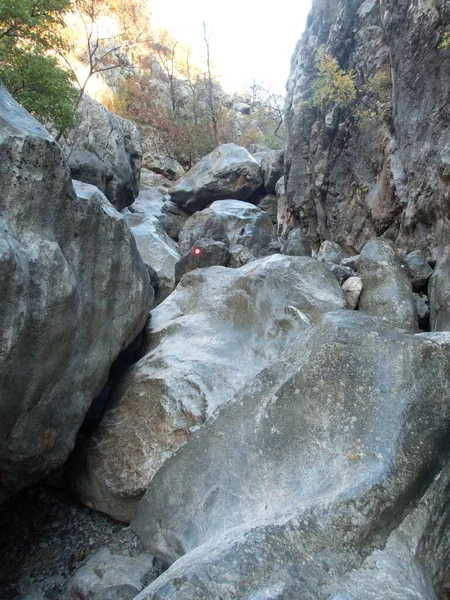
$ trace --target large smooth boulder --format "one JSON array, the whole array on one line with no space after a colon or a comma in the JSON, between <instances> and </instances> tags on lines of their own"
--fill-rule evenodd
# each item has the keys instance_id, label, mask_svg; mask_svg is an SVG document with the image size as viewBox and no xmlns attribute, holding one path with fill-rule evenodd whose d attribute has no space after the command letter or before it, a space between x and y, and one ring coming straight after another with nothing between
<instances>
[{"instance_id":1,"label":"large smooth boulder","mask_svg":"<svg viewBox=\"0 0 450 600\"><path fill-rule=\"evenodd\" d=\"M4 88L0 86L0 263L1 288L0 299L0 501L64 463L73 447L77 433L89 405L105 384L110 366L119 354L141 331L146 321L153 297L146 268L138 253L135 242L123 218L97 188L86 184L76 184L76 194L61 149L43 127L13 100Z\"/></svg>"},{"instance_id":2,"label":"large smooth boulder","mask_svg":"<svg viewBox=\"0 0 450 600\"><path fill-rule=\"evenodd\" d=\"M278 202L278 198L274 195L267 195L259 202L258 207L269 215L271 219L273 224L275 225L277 224Z\"/></svg>"},{"instance_id":3,"label":"large smooth boulder","mask_svg":"<svg viewBox=\"0 0 450 600\"><path fill-rule=\"evenodd\" d=\"M139 499L160 467L223 402L281 353L288 342L325 312L344 307L343 293L336 280L325 266L310 258L275 255L249 264L237 270L219 267L197 270L185 275L176 289L159 307L152 311L149 327L149 347L146 356L134 365L118 386L100 426L78 457L78 465L70 475L76 495L86 504L123 520L129 520Z\"/></svg>"},{"instance_id":4,"label":"large smooth boulder","mask_svg":"<svg viewBox=\"0 0 450 600\"><path fill-rule=\"evenodd\" d=\"M260 167L248 151L244 148L232 143L228 143L217 147L214 151L202 159L187 173L178 180L170 192L173 201L184 209L193 212L204 209L210 202L223 199L232 199L247 200L262 183Z\"/></svg>"},{"instance_id":5,"label":"large smooth boulder","mask_svg":"<svg viewBox=\"0 0 450 600\"><path fill-rule=\"evenodd\" d=\"M416 250L406 255L403 260L403 264L406 272L412 284L414 291L421 291L426 287L427 283L433 272L433 271L426 259L424 254L421 250Z\"/></svg>"},{"instance_id":6,"label":"large smooth boulder","mask_svg":"<svg viewBox=\"0 0 450 600\"><path fill-rule=\"evenodd\" d=\"M142 166L140 173L140 192L144 190L148 190L156 187L157 189L163 193L167 193L167 190L172 186L172 182L162 174L158 174Z\"/></svg>"},{"instance_id":7,"label":"large smooth boulder","mask_svg":"<svg viewBox=\"0 0 450 600\"><path fill-rule=\"evenodd\" d=\"M179 162L173 158L154 149L154 133L150 135L143 135L142 142L143 149L142 164L144 168L163 176L172 181L185 174L185 171Z\"/></svg>"},{"instance_id":8,"label":"large smooth boulder","mask_svg":"<svg viewBox=\"0 0 450 600\"><path fill-rule=\"evenodd\" d=\"M212 203L210 208L217 216L220 220L230 241L231 246L241 245L252 250L253 254L258 257L268 254L269 245L275 240L274 229L270 216L258 207L246 202L242 202L234 200L223 200Z\"/></svg>"},{"instance_id":9,"label":"large smooth boulder","mask_svg":"<svg viewBox=\"0 0 450 600\"><path fill-rule=\"evenodd\" d=\"M229 248L230 242L220 217L210 208L193 214L190 218L187 219L179 233L179 243L181 252L188 252L199 239L210 239L215 241L224 243Z\"/></svg>"},{"instance_id":10,"label":"large smooth boulder","mask_svg":"<svg viewBox=\"0 0 450 600\"><path fill-rule=\"evenodd\" d=\"M148 196L144 191L133 205L123 211L124 218L135 238L138 249L145 263L152 267L158 275L158 283L156 289L155 304L162 302L173 290L175 286L175 266L180 258L180 254L178 246L166 233L157 215L162 213L162 204L159 205L154 196Z\"/></svg>"},{"instance_id":11,"label":"large smooth boulder","mask_svg":"<svg viewBox=\"0 0 450 600\"><path fill-rule=\"evenodd\" d=\"M213 266L228 266L230 261L231 255L228 245L222 242L209 239L199 239L192 248L185 253L180 259L175 266L175 280L177 284L185 274L199 268L205 268Z\"/></svg>"},{"instance_id":12,"label":"large smooth boulder","mask_svg":"<svg viewBox=\"0 0 450 600\"><path fill-rule=\"evenodd\" d=\"M363 287L359 302L359 310L364 313L382 317L410 332L416 332L418 328L418 318L411 284L402 266L394 245L388 240L377 238L367 243L362 250L358 263L358 275L361 279Z\"/></svg>"},{"instance_id":13,"label":"large smooth boulder","mask_svg":"<svg viewBox=\"0 0 450 600\"><path fill-rule=\"evenodd\" d=\"M450 246L447 246L440 250L435 268L431 277L428 283L428 288L430 304L430 327L432 331L450 331Z\"/></svg>"},{"instance_id":14,"label":"large smooth boulder","mask_svg":"<svg viewBox=\"0 0 450 600\"><path fill-rule=\"evenodd\" d=\"M76 127L67 134L61 141L73 178L88 183L98 185L100 189L118 211L132 204L138 195L139 191L139 181L142 158L142 147L139 131L136 125L132 122L110 113L101 105L84 93L79 106L79 121Z\"/></svg>"},{"instance_id":15,"label":"large smooth boulder","mask_svg":"<svg viewBox=\"0 0 450 600\"><path fill-rule=\"evenodd\" d=\"M300 228L296 228L289 232L288 236L282 247L281 252L286 255L301 256L312 256L312 251L311 246L308 239L304 234Z\"/></svg>"},{"instance_id":16,"label":"large smooth boulder","mask_svg":"<svg viewBox=\"0 0 450 600\"><path fill-rule=\"evenodd\" d=\"M339 265L344 259L348 257L348 253L338 244L332 241L326 240L321 245L317 257L318 260Z\"/></svg>"},{"instance_id":17,"label":"large smooth boulder","mask_svg":"<svg viewBox=\"0 0 450 600\"><path fill-rule=\"evenodd\" d=\"M267 153L262 157L261 164L261 169L263 177L265 190L270 194L275 193L275 187L277 182L284 174L284 150L275 150Z\"/></svg>"},{"instance_id":18,"label":"large smooth boulder","mask_svg":"<svg viewBox=\"0 0 450 600\"><path fill-rule=\"evenodd\" d=\"M141 190L135 204L130 207L131 211L140 206L139 211L145 207L145 211L150 213L157 218L164 230L171 239L178 242L179 234L190 214L186 212L169 200L169 196L166 194L167 190L160 186Z\"/></svg>"},{"instance_id":19,"label":"large smooth boulder","mask_svg":"<svg viewBox=\"0 0 450 600\"><path fill-rule=\"evenodd\" d=\"M395 331L379 319L354 312L342 311L324 316L317 325L301 334L283 355L227 402L158 472L138 508L131 526L159 558L172 566L139 595L136 600L236 598L251 600L271 597L286 600L329 598L336 600L383 600L390 598L431 600L434 596L433 584L438 585L448 568L450 508L446 497L450 479L447 437L450 402L448 346Z\"/></svg>"}]
</instances>

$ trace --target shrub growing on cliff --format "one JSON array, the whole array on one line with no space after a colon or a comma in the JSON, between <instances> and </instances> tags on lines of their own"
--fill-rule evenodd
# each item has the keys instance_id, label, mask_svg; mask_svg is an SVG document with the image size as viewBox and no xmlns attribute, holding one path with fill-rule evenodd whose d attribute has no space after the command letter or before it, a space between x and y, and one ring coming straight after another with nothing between
<instances>
[{"instance_id":1,"label":"shrub growing on cliff","mask_svg":"<svg viewBox=\"0 0 450 600\"><path fill-rule=\"evenodd\" d=\"M58 28L63 25L62 15L70 8L70 0L0 0L0 77L16 100L37 118L45 122L52 122L60 131L72 126L75 121L75 105L77 94L71 84L72 78L70 73L60 68L53 54L64 49L64 44Z\"/></svg>"},{"instance_id":2,"label":"shrub growing on cliff","mask_svg":"<svg viewBox=\"0 0 450 600\"><path fill-rule=\"evenodd\" d=\"M356 97L356 88L354 80L355 76L353 70L345 71L341 69L336 58L322 48L319 52L319 58L316 66L318 73L312 85L313 89L313 105L321 110L325 110L330 103L337 103L343 107L348 106Z\"/></svg>"}]
</instances>

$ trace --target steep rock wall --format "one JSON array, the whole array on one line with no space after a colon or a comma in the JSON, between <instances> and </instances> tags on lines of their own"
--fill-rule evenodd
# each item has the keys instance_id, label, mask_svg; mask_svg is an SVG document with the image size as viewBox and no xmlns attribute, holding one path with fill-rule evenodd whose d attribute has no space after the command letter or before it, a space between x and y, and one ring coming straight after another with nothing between
<instances>
[{"instance_id":1,"label":"steep rock wall","mask_svg":"<svg viewBox=\"0 0 450 600\"><path fill-rule=\"evenodd\" d=\"M423 248L432 259L437 246L450 241L449 205L450 169L450 77L450 51L442 47L443 36L450 23L450 4L437 0L316 0L309 16L306 31L292 58L286 109L287 132L285 170L286 193L283 202L281 230L284 235L292 226L301 226L313 243L330 238L356 251L372 236L386 236L405 249ZM311 106L312 84L317 75L318 50L322 46L336 58L342 70L354 69L358 95L353 105L343 108L331 102L323 111ZM385 73L387 86L378 97L365 93L363 86L379 73ZM370 115L358 120L358 113L368 108Z\"/></svg>"}]
</instances>

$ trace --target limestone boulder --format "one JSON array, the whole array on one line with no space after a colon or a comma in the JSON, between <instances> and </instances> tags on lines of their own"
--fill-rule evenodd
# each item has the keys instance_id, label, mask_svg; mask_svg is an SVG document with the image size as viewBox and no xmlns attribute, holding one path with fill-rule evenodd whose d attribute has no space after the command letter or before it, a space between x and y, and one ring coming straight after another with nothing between
<instances>
[{"instance_id":1,"label":"limestone boulder","mask_svg":"<svg viewBox=\"0 0 450 600\"><path fill-rule=\"evenodd\" d=\"M269 253L269 245L275 241L274 228L270 216L258 207L246 202L242 202L234 200L223 200L211 204L210 208L217 216L220 220L230 241L231 246L241 245L251 250L256 257L267 255Z\"/></svg>"},{"instance_id":2,"label":"limestone boulder","mask_svg":"<svg viewBox=\"0 0 450 600\"><path fill-rule=\"evenodd\" d=\"M141 210L145 207L145 211L150 213L157 218L164 230L171 239L178 243L179 234L187 219L190 215L181 209L176 205L170 201L165 189L160 186L155 186L141 191L131 211L136 209Z\"/></svg>"},{"instance_id":3,"label":"limestone boulder","mask_svg":"<svg viewBox=\"0 0 450 600\"><path fill-rule=\"evenodd\" d=\"M90 404L107 380L109 368L118 355L141 331L146 321L153 297L148 275L133 238L123 218L98 189L87 184L72 184L62 151L45 129L14 101L0 85L0 186L3 191L0 198L0 272L2 283L0 297L0 501L63 464L72 450L79 427Z\"/></svg>"},{"instance_id":4,"label":"limestone boulder","mask_svg":"<svg viewBox=\"0 0 450 600\"><path fill-rule=\"evenodd\" d=\"M406 272L412 284L414 291L418 292L426 288L427 283L433 272L433 271L426 259L424 254L421 250L417 250L406 255L403 260L403 264Z\"/></svg>"},{"instance_id":5,"label":"limestone boulder","mask_svg":"<svg viewBox=\"0 0 450 600\"><path fill-rule=\"evenodd\" d=\"M109 165L102 162L99 157L83 148L76 148L71 151L67 158L67 162L73 179L78 181L82 181L95 186L104 193L108 182L112 179L113 175Z\"/></svg>"},{"instance_id":6,"label":"limestone boulder","mask_svg":"<svg viewBox=\"0 0 450 600\"><path fill-rule=\"evenodd\" d=\"M245 148L230 143L219 146L212 152L197 163L194 167L178 180L170 192L172 200L184 209L193 212L204 209L210 203L216 200L229 199L247 200L262 184L261 170L259 165Z\"/></svg>"},{"instance_id":7,"label":"limestone boulder","mask_svg":"<svg viewBox=\"0 0 450 600\"><path fill-rule=\"evenodd\" d=\"M231 268L239 268L249 263L257 260L257 257L247 248L241 245L236 245L232 247L230 261L228 266Z\"/></svg>"},{"instance_id":8,"label":"limestone boulder","mask_svg":"<svg viewBox=\"0 0 450 600\"><path fill-rule=\"evenodd\" d=\"M155 304L162 302L173 290L175 286L175 266L180 258L180 253L177 245L166 233L157 215L161 213L162 203L155 202L155 198L142 193L136 202L130 207L123 211L124 218L135 238L139 252L144 262L154 269L158 276L158 283L156 289Z\"/></svg>"},{"instance_id":9,"label":"limestone boulder","mask_svg":"<svg viewBox=\"0 0 450 600\"><path fill-rule=\"evenodd\" d=\"M178 243L180 233L190 215L190 214L184 211L170 200L166 200L161 208L161 214L157 217L169 237Z\"/></svg>"},{"instance_id":10,"label":"limestone boulder","mask_svg":"<svg viewBox=\"0 0 450 600\"><path fill-rule=\"evenodd\" d=\"M228 266L231 256L230 250L226 244L222 242L203 238L197 241L180 259L175 266L175 282L178 283L185 274L196 269L214 266Z\"/></svg>"},{"instance_id":11,"label":"limestone boulder","mask_svg":"<svg viewBox=\"0 0 450 600\"><path fill-rule=\"evenodd\" d=\"M268 194L259 202L258 207L269 215L271 219L273 224L276 225L277 221L278 205L278 198L272 194Z\"/></svg>"},{"instance_id":12,"label":"limestone boulder","mask_svg":"<svg viewBox=\"0 0 450 600\"><path fill-rule=\"evenodd\" d=\"M288 236L282 247L281 251L283 254L297 256L311 256L312 252L311 246L309 241L300 228L296 228L289 232Z\"/></svg>"},{"instance_id":13,"label":"limestone boulder","mask_svg":"<svg viewBox=\"0 0 450 600\"><path fill-rule=\"evenodd\" d=\"M325 266L310 258L274 255L235 269L216 267L196 270L184 276L174 292L158 307L152 311L149 326L149 345L147 354L135 364L121 382L97 431L77 457L77 464L70 475L76 495L86 504L123 520L129 520L139 499L156 473L165 462L222 403L279 355L287 344L325 312L344 307L343 293L336 280Z\"/></svg>"},{"instance_id":14,"label":"limestone boulder","mask_svg":"<svg viewBox=\"0 0 450 600\"><path fill-rule=\"evenodd\" d=\"M333 263L339 265L344 259L348 257L348 253L338 244L332 241L326 240L321 245L319 251L317 255L317 259L324 262Z\"/></svg>"},{"instance_id":15,"label":"limestone boulder","mask_svg":"<svg viewBox=\"0 0 450 600\"><path fill-rule=\"evenodd\" d=\"M340 599L432 598L448 568L450 510L447 499L450 476L446 438L450 404L448 344L397 332L379 319L348 310L323 316L317 325L301 334L284 353L236 394L157 472L137 510L131 526L159 558L172 566L139 595L136 600L177 600L221 598Z\"/></svg>"},{"instance_id":16,"label":"limestone boulder","mask_svg":"<svg viewBox=\"0 0 450 600\"><path fill-rule=\"evenodd\" d=\"M201 239L210 239L215 241L224 243L229 248L230 242L221 219L211 208L208 208L193 214L190 218L187 219L182 228L179 235L179 242L181 253L189 252L195 243Z\"/></svg>"},{"instance_id":17,"label":"limestone boulder","mask_svg":"<svg viewBox=\"0 0 450 600\"><path fill-rule=\"evenodd\" d=\"M153 571L153 555L146 553L136 556L126 556L118 554L112 554L108 549L104 548L95 553L71 578L65 591L73 598L77 600L130 600L136 596L143 587L142 581L144 577Z\"/></svg>"},{"instance_id":18,"label":"limestone boulder","mask_svg":"<svg viewBox=\"0 0 450 600\"><path fill-rule=\"evenodd\" d=\"M432 331L450 331L450 246L447 246L440 250L435 268L429 281L428 286L430 305L430 327Z\"/></svg>"},{"instance_id":19,"label":"limestone boulder","mask_svg":"<svg viewBox=\"0 0 450 600\"><path fill-rule=\"evenodd\" d=\"M268 193L271 194L275 193L275 187L277 182L284 174L284 150L279 150L277 151L272 151L268 152L262 157L261 164L261 169L265 188Z\"/></svg>"},{"instance_id":20,"label":"limestone boulder","mask_svg":"<svg viewBox=\"0 0 450 600\"><path fill-rule=\"evenodd\" d=\"M418 328L418 318L411 284L402 266L394 245L387 240L377 238L367 243L362 250L358 263L358 275L361 279L363 287L359 302L359 310L364 313L382 317L410 332L416 332Z\"/></svg>"},{"instance_id":21,"label":"limestone boulder","mask_svg":"<svg viewBox=\"0 0 450 600\"><path fill-rule=\"evenodd\" d=\"M132 122L110 113L101 105L93 100L88 95L84 94L79 106L80 119L78 125L60 141L72 172L72 177L87 183L101 183L100 189L118 211L132 204L138 195L139 191L139 182L142 157L142 148L140 136L137 126ZM95 157L90 161L89 153Z\"/></svg>"},{"instance_id":22,"label":"limestone boulder","mask_svg":"<svg viewBox=\"0 0 450 600\"><path fill-rule=\"evenodd\" d=\"M184 175L185 171L181 164L175 159L155 150L154 145L154 132L151 136L144 135L142 139L143 152L142 161L143 167L148 170L161 175L172 181Z\"/></svg>"},{"instance_id":23,"label":"limestone boulder","mask_svg":"<svg viewBox=\"0 0 450 600\"><path fill-rule=\"evenodd\" d=\"M162 193L167 193L167 190L171 187L172 183L168 178L161 174L156 173L142 166L140 174L140 191L146 190L157 187Z\"/></svg>"}]
</instances>

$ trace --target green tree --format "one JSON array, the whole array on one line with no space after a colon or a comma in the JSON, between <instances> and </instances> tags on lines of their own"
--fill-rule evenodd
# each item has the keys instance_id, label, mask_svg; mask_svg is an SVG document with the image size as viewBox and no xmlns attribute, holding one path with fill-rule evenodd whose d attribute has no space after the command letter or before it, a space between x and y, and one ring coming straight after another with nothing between
<instances>
[{"instance_id":1,"label":"green tree","mask_svg":"<svg viewBox=\"0 0 450 600\"><path fill-rule=\"evenodd\" d=\"M51 123L61 132L75 124L75 106L77 93L72 84L72 74L58 66L56 53L65 51L65 45L61 33L63 25L63 16L71 7L71 0L0 0L0 77L15 99L37 118L46 123Z\"/></svg>"}]
</instances>

